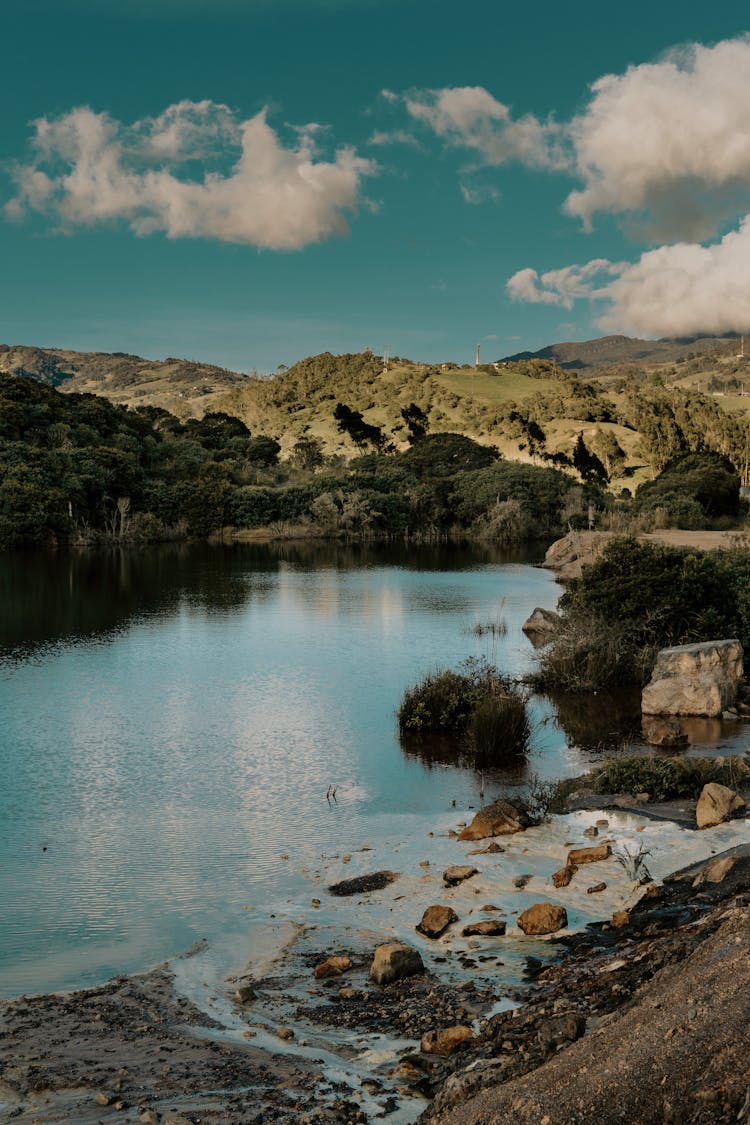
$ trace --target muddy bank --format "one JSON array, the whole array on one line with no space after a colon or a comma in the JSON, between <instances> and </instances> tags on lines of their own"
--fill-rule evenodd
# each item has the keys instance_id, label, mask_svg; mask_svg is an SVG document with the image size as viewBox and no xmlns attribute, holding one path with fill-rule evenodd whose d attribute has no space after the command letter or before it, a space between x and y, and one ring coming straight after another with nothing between
<instances>
[{"instance_id":1,"label":"muddy bank","mask_svg":"<svg viewBox=\"0 0 750 1125\"><path fill-rule=\"evenodd\" d=\"M210 949L200 947L165 968L82 992L17 999L0 1003L1 1119L48 1123L121 1121L179 1125L261 1123L414 1122L434 1097L426 1122L490 1121L487 1105L472 1098L519 1098L506 1092L565 1059L568 1049L588 1051L612 1020L638 1002L649 981L672 964L681 965L705 948L701 970L717 999L707 996L699 974L691 1004L668 982L657 1009L672 1027L685 1026L687 1008L705 1050L724 1043L720 1056L742 1066L719 1026L746 1051L745 1033L739 1026L745 966L750 964L748 824L742 820L700 833L633 813L583 809L495 841L460 841L456 812L441 818L426 837L391 842L388 856L369 849L325 860L309 877L316 897L294 905L295 925L276 919L272 955L262 967L257 955L240 974L211 973ZM653 874L664 879L678 855L709 858L740 837L744 848L720 881L693 886L697 870L643 893L615 856L646 844ZM426 971L381 987L368 978L374 948L394 939L419 948ZM551 938L526 937L520 927L523 912L539 900L564 904L569 922ZM594 1049L600 1090L614 1088L621 1062L630 1058L626 1027ZM429 940L415 930L425 907L443 902L459 917L443 935ZM708 968L733 949L744 963L727 1013L731 974L714 980ZM592 1094L593 1116L571 1117L573 1101L585 1098L582 1086L574 1086L563 1117L545 1109L551 1122L609 1120ZM604 857L585 863L561 886L552 879L576 847ZM371 875L397 859L398 879L368 881ZM496 937L464 933L488 921L501 922ZM345 873L357 892L343 897L331 893ZM619 929L604 920L624 908L630 916ZM454 886L445 873L463 860L463 879ZM675 1051L688 1033L674 1032L663 1040ZM523 1089L534 1122L536 1093ZM737 1114L737 1089L724 1098ZM321 967L334 957L332 973Z\"/></svg>"}]
</instances>

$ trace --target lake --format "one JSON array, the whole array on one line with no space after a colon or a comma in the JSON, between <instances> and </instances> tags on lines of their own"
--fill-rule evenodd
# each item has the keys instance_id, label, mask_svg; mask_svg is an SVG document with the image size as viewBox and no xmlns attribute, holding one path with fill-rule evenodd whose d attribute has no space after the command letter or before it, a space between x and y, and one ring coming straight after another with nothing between
<instances>
[{"instance_id":1,"label":"lake","mask_svg":"<svg viewBox=\"0 0 750 1125\"><path fill-rule=\"evenodd\" d=\"M241 928L249 910L268 916L311 891L305 870L328 854L403 836L419 818L478 803L535 772L548 777L582 773L604 742L596 735L569 738L550 701L532 698L534 732L527 770L484 776L446 762L444 755L401 747L394 717L402 692L428 672L477 655L520 677L533 666L535 652L520 627L535 605L553 608L561 590L550 573L529 564L540 552L512 555L489 548L412 549L293 545L168 547L141 551L0 557L0 855L3 871L0 911L0 987L4 995L81 986L156 964L205 937L212 941ZM507 633L477 635L475 625L503 618ZM605 725L622 722L603 707Z\"/></svg>"}]
</instances>

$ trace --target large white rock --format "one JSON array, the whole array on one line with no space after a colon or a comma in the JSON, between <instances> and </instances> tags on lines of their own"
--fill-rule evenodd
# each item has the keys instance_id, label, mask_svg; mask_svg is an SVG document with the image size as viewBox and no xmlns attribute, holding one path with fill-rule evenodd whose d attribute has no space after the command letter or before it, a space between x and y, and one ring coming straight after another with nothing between
<instances>
[{"instance_id":1,"label":"large white rock","mask_svg":"<svg viewBox=\"0 0 750 1125\"><path fill-rule=\"evenodd\" d=\"M642 712L647 715L679 715L720 716L724 710L735 704L738 684L743 679L743 650L739 641L732 639L705 642L668 648L659 651L650 683L642 691Z\"/></svg>"}]
</instances>

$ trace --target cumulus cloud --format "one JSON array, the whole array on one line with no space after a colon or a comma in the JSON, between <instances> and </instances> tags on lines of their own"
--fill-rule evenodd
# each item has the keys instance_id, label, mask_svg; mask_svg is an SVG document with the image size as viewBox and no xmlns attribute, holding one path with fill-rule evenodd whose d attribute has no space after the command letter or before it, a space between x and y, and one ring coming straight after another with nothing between
<instances>
[{"instance_id":1,"label":"cumulus cloud","mask_svg":"<svg viewBox=\"0 0 750 1125\"><path fill-rule=\"evenodd\" d=\"M81 106L56 119L42 118L34 122L33 157L15 168L16 196L5 206L8 216L19 218L31 210L56 216L63 230L105 222L124 221L140 236L162 231L168 238L201 237L271 249L295 250L348 230L347 216L360 206L362 178L374 174L378 167L346 146L325 161L317 149L322 127L312 124L296 129L294 142L286 146L268 123L266 110L242 121L228 107L208 101L184 101L168 107L161 115L126 126L108 115Z\"/></svg>"},{"instance_id":2,"label":"cumulus cloud","mask_svg":"<svg viewBox=\"0 0 750 1125\"><path fill-rule=\"evenodd\" d=\"M515 160L541 169L564 167L568 159L562 149L560 128L552 121L542 122L531 113L515 119L508 107L497 100L484 87L457 87L440 89L415 90L399 98L390 91L383 91L383 96L390 102L401 101L414 122L429 128L448 145L470 149L484 164L496 166Z\"/></svg>"},{"instance_id":3,"label":"cumulus cloud","mask_svg":"<svg viewBox=\"0 0 750 1125\"><path fill-rule=\"evenodd\" d=\"M631 66L624 74L604 76L592 85L589 105L566 126L575 154L575 169L584 186L569 195L564 208L588 225L596 212L650 212L662 223L666 220L689 237L707 237L718 211L720 218L738 196L747 199L750 176L750 37L745 36L709 47L693 44L672 52L658 62Z\"/></svg>"},{"instance_id":4,"label":"cumulus cloud","mask_svg":"<svg viewBox=\"0 0 750 1125\"><path fill-rule=\"evenodd\" d=\"M513 300L571 308L575 300L582 299L604 303L597 324L604 331L618 331L644 336L684 336L702 332L713 334L735 331L750 331L750 218L748 214L736 230L711 245L684 242L659 247L643 253L637 261L614 263L602 258L540 274L529 268L518 271L507 283L507 291Z\"/></svg>"}]
</instances>

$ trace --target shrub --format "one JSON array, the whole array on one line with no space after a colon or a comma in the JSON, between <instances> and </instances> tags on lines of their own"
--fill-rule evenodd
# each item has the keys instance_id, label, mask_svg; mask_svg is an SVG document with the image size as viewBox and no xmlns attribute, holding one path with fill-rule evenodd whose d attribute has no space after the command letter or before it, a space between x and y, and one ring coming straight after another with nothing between
<instances>
[{"instance_id":1,"label":"shrub","mask_svg":"<svg viewBox=\"0 0 750 1125\"><path fill-rule=\"evenodd\" d=\"M575 614L564 619L555 634L552 644L546 647L540 655L538 670L533 679L540 688L574 693L614 689L627 684L646 682L651 670L656 650L642 648L627 623L609 622L600 617Z\"/></svg>"},{"instance_id":2,"label":"shrub","mask_svg":"<svg viewBox=\"0 0 750 1125\"><path fill-rule=\"evenodd\" d=\"M509 692L500 694L490 694L479 701L471 718L469 733L474 754L475 765L480 768L491 767L506 759L522 755L528 748L531 731L525 699L518 692Z\"/></svg>"},{"instance_id":3,"label":"shrub","mask_svg":"<svg viewBox=\"0 0 750 1125\"><path fill-rule=\"evenodd\" d=\"M741 763L721 760L677 758L662 759L643 756L630 756L625 758L614 758L593 772L594 789L598 793L628 793L633 796L646 791L652 801L657 802L683 798L698 798L705 783L714 782L735 786L747 772Z\"/></svg>"},{"instance_id":4,"label":"shrub","mask_svg":"<svg viewBox=\"0 0 750 1125\"><path fill-rule=\"evenodd\" d=\"M443 670L427 675L419 684L405 692L398 713L399 728L403 732L453 731L458 733L465 731L479 697L477 686L471 676L447 670Z\"/></svg>"}]
</instances>

